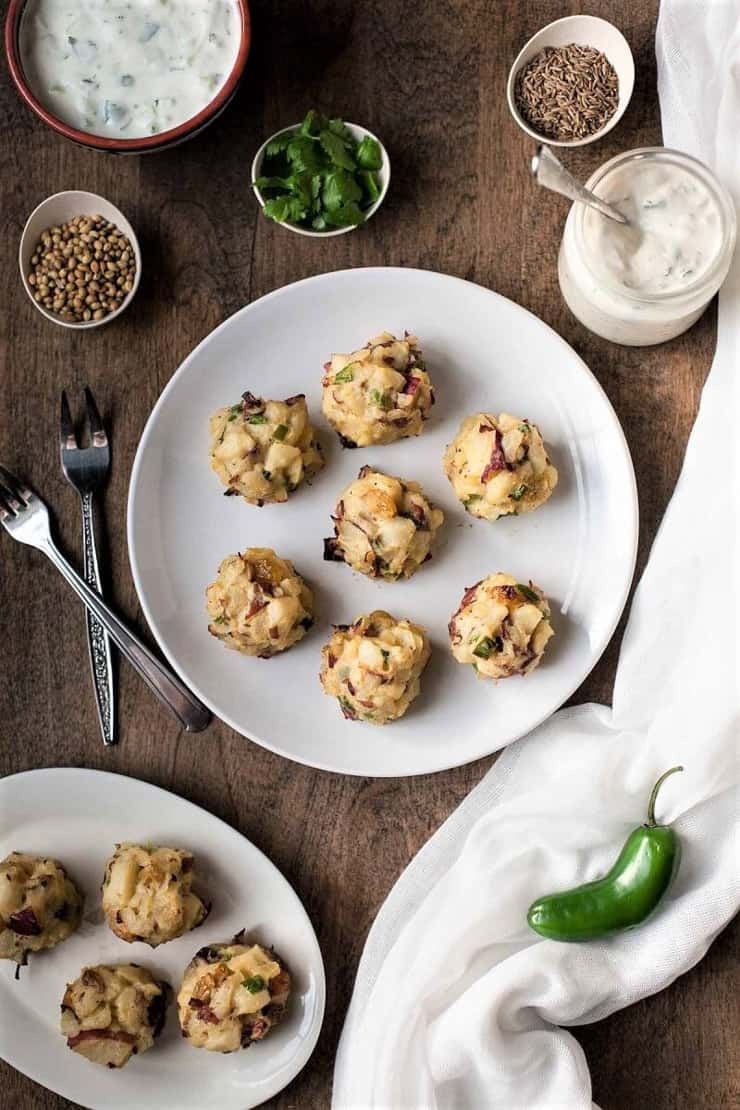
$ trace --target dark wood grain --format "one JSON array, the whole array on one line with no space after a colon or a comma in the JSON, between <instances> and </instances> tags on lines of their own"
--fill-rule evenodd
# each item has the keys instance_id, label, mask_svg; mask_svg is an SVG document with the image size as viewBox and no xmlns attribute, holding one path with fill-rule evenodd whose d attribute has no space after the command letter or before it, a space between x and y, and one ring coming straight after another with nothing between
<instances>
[{"instance_id":1,"label":"dark wood grain","mask_svg":"<svg viewBox=\"0 0 740 1110\"><path fill-rule=\"evenodd\" d=\"M715 339L713 310L687 334L656 350L617 349L589 334L569 315L558 293L555 262L566 207L558 199L536 193L527 176L531 145L509 118L504 93L508 65L527 37L549 20L579 9L573 2L501 0L259 0L254 6L255 37L247 77L229 111L197 140L168 153L126 160L78 149L47 130L22 107L4 72L0 80L1 180L0 457L40 487L57 510L64 547L76 561L80 555L76 496L62 478L57 459L56 422L60 388L91 384L113 428L114 466L104 505L109 594L147 636L130 575L125 542L125 501L133 456L149 411L179 362L210 329L244 303L293 280L328 270L375 264L418 266L457 274L491 287L533 310L566 338L592 367L622 420L635 461L641 502L640 568L644 562L677 476ZM55 572L37 553L0 539L0 756L3 774L52 764L105 768L149 780L193 800L234 825L268 854L296 887L317 929L329 973L327 1018L316 1053L299 1078L270 1106L327 1108L334 1052L366 932L385 896L407 862L489 768L491 759L431 777L394 781L359 780L321 773L281 760L216 723L205 736L183 736L126 666L120 672L121 745L109 752L100 745L86 668L83 613ZM680 1110L739 1107L740 1067L736 1053L738 930L734 925L719 938L699 967L661 994L578 1033L593 1072L594 1096L606 1110ZM145 274L136 304L119 322L89 334L71 334L44 322L26 299L17 274L16 247L25 217L40 199L66 186L88 188L118 202L141 234ZM311 104L367 125L385 139L393 162L393 185L382 214L361 232L321 242L294 237L259 217L248 186L250 159L263 136L298 119ZM617 151L660 141L653 47L657 0L593 0L586 9L619 22L635 51L638 79L632 103L621 125L599 144L569 155L568 163L583 176ZM59 1110L70 1105L3 1065L0 1103L9 1110ZM609 701L620 633L573 700Z\"/></svg>"}]
</instances>

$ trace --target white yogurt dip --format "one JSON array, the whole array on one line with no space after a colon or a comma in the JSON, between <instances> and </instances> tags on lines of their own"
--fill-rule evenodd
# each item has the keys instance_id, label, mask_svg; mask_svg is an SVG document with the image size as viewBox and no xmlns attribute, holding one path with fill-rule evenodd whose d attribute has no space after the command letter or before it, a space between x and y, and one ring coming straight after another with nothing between
<instances>
[{"instance_id":1,"label":"white yogurt dip","mask_svg":"<svg viewBox=\"0 0 740 1110\"><path fill-rule=\"evenodd\" d=\"M627 226L606 218L593 209L576 203L568 216L560 252L559 275L562 293L572 311L586 327L609 340L628 345L649 345L667 340L685 330L697 319L725 277L731 259L735 237L735 212L730 198L708 169L688 156L662 147L620 155L598 171L587 185L627 217Z\"/></svg>"},{"instance_id":2,"label":"white yogurt dip","mask_svg":"<svg viewBox=\"0 0 740 1110\"><path fill-rule=\"evenodd\" d=\"M241 21L236 0L50 0L28 0L21 22L19 44L24 74L34 95L55 116L79 130L101 136L120 139L142 138L176 127L198 114L212 101L226 81L236 61L240 43Z\"/></svg>"}]
</instances>

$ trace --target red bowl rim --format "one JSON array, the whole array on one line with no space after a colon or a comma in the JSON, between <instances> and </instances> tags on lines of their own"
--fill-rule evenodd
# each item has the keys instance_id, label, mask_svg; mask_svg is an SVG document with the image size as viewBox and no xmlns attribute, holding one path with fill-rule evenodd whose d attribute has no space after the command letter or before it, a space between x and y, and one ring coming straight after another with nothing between
<instances>
[{"instance_id":1,"label":"red bowl rim","mask_svg":"<svg viewBox=\"0 0 740 1110\"><path fill-rule=\"evenodd\" d=\"M112 139L78 130L52 114L31 92L23 71L18 44L18 33L21 16L28 0L10 0L5 22L5 52L12 79L22 99L41 120L58 133L71 140L85 146L105 151L122 152L143 152L164 147L182 140L202 127L224 107L234 92L244 70L251 44L251 22L248 0L236 0L241 17L242 29L239 50L233 67L225 83L214 98L197 114L176 127L152 136L127 139Z\"/></svg>"}]
</instances>

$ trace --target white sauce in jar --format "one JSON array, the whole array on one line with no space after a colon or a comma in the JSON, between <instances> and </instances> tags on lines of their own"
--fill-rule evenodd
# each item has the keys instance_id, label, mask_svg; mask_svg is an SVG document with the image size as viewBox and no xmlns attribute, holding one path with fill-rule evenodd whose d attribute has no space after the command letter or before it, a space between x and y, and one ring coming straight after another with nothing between
<instances>
[{"instance_id":1,"label":"white sauce in jar","mask_svg":"<svg viewBox=\"0 0 740 1110\"><path fill-rule=\"evenodd\" d=\"M198 114L212 101L226 81L236 61L241 38L241 20L236 0L58 0L28 0L21 23L19 41L24 74L34 95L54 115L75 128L97 135L120 139L142 138L176 127Z\"/></svg>"},{"instance_id":2,"label":"white sauce in jar","mask_svg":"<svg viewBox=\"0 0 740 1110\"><path fill-rule=\"evenodd\" d=\"M625 289L648 294L680 291L703 276L718 257L722 242L721 214L717 199L703 182L681 166L647 161L639 161L617 168L596 190L598 195L618 209L630 222L624 226L590 208L585 213L584 230L599 271Z\"/></svg>"},{"instance_id":3,"label":"white sauce in jar","mask_svg":"<svg viewBox=\"0 0 740 1110\"><path fill-rule=\"evenodd\" d=\"M581 204L572 208L567 221L559 259L559 275L562 293L571 310L589 329L612 341L629 345L647 345L661 342L682 332L697 319L725 277L734 246L735 218L732 202L708 169L688 156L662 147L620 155L595 175L589 186L626 216L630 224L622 225Z\"/></svg>"}]
</instances>

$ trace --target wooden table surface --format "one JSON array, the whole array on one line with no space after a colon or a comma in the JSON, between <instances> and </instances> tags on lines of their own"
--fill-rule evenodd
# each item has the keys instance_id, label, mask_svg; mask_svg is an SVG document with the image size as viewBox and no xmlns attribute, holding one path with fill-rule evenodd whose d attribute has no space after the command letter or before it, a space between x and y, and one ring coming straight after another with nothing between
<instances>
[{"instance_id":1,"label":"wooden table surface","mask_svg":"<svg viewBox=\"0 0 740 1110\"><path fill-rule=\"evenodd\" d=\"M0 346L0 458L39 486L57 512L63 545L75 562L80 560L77 498L59 472L57 437L59 389L90 383L113 430L113 470L104 502L108 596L147 635L129 571L125 537L126 494L134 452L151 408L180 361L204 335L243 304L296 279L329 270L380 264L416 266L451 273L487 285L534 311L569 341L595 372L621 419L633 454L641 503L641 569L677 477L715 340L713 309L686 335L657 349L618 348L591 335L570 316L559 295L555 260L567 205L554 196L538 194L527 176L532 145L512 122L505 102L505 79L513 56L537 27L580 7L572 2L501 0L281 0L254 3L254 41L246 79L228 111L198 139L173 151L144 158L117 158L79 149L49 131L22 106L5 71L0 79L2 234ZM39 554L0 537L2 580L0 611L0 755L3 774L52 765L98 767L145 779L185 796L232 824L263 849L294 885L314 922L326 961L329 1005L317 1050L303 1072L270 1106L324 1108L329 1105L333 1057L365 935L386 894L408 861L486 772L493 759L425 778L372 781L323 773L282 760L216 723L203 736L183 736L126 665L120 671L120 745L109 752L101 747L88 675L82 610L53 568ZM736 922L719 938L700 965L666 991L577 1033L592 1069L595 1099L607 1110L683 1110L740 1106L736 1032L740 1015L736 980L739 930ZM300 239L260 218L248 186L252 153L266 135L299 119L311 104L366 125L385 139L393 164L393 183L382 213L364 230L327 241ZM46 195L71 186L99 192L120 206L138 230L145 260L141 289L132 309L109 327L81 335L44 322L27 300L17 273L17 243L27 213ZM631 105L616 131L591 148L567 154L568 165L583 176L620 150L661 142L653 52L657 0L591 0L586 10L618 22L636 54L637 82ZM55 1110L72 1105L2 1065L0 1104L8 1110ZM609 701L620 633L573 700Z\"/></svg>"}]
</instances>

